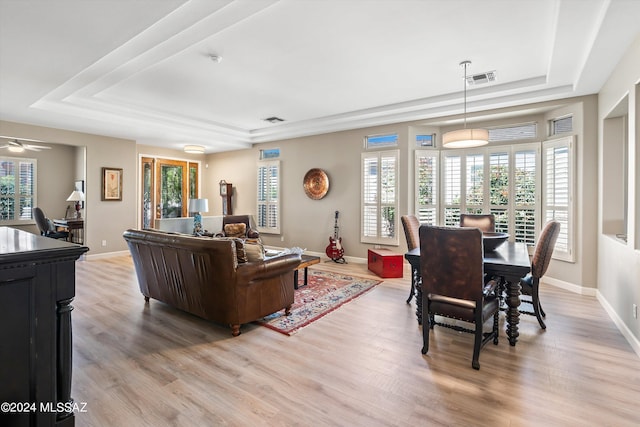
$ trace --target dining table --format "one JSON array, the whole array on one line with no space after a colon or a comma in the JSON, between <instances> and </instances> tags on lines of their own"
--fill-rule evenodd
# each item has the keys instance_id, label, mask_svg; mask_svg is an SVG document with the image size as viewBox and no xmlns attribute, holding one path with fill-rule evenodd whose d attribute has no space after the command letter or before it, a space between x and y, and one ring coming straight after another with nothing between
<instances>
[{"instance_id":1,"label":"dining table","mask_svg":"<svg viewBox=\"0 0 640 427\"><path fill-rule=\"evenodd\" d=\"M530 272L531 266L527 245L522 242L505 242L493 251L484 251L484 272L490 277L499 279L500 286L505 292L503 301L506 306L506 332L510 345L515 346L519 335L518 328L519 321L520 289L520 279ZM417 305L416 314L419 324L422 324L422 295L420 261L421 254L419 247L405 253L405 257L412 267L412 277L416 291L416 299Z\"/></svg>"}]
</instances>

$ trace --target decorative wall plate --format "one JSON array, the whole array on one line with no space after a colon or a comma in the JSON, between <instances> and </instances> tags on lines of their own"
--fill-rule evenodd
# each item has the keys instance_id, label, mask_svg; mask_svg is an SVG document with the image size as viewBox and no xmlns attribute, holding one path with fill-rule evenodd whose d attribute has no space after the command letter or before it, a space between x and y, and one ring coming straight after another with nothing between
<instances>
[{"instance_id":1,"label":"decorative wall plate","mask_svg":"<svg viewBox=\"0 0 640 427\"><path fill-rule=\"evenodd\" d=\"M329 187L329 179L325 172L322 169L315 168L311 169L305 174L303 182L304 191L308 197L315 200L322 199L327 194Z\"/></svg>"}]
</instances>

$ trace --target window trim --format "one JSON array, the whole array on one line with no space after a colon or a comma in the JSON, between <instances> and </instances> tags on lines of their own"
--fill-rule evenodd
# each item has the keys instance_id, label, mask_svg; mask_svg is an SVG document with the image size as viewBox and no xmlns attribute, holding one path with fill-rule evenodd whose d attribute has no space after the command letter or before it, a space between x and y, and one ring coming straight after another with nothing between
<instances>
[{"instance_id":1,"label":"window trim","mask_svg":"<svg viewBox=\"0 0 640 427\"><path fill-rule=\"evenodd\" d=\"M415 150L414 155L414 210L415 214L419 219L421 223L425 223L431 225L435 225L440 224L441 213L440 210L440 199L442 196L440 176L441 163L440 162L440 152L437 150L422 149L424 150ZM419 158L426 157L434 158L435 160L436 169L433 178L435 182L436 195L434 199L435 204L428 204L424 205L420 204L419 196L420 192L420 181L418 175L420 167ZM423 222L423 218L420 214L420 209L434 209L435 211L434 217L435 223Z\"/></svg>"},{"instance_id":2,"label":"window trim","mask_svg":"<svg viewBox=\"0 0 640 427\"><path fill-rule=\"evenodd\" d=\"M555 259L571 262L575 262L575 252L574 248L575 242L575 195L576 187L575 172L576 164L575 141L575 135L568 136L547 140L542 142L542 154L541 159L542 179L543 187L541 205L542 212L540 218L541 220L540 231L546 222L550 220L548 212L550 210L547 201L546 187L548 184L548 172L546 158L546 153L548 149L566 146L568 150L568 181L567 189L568 193L567 214L567 251L559 251L557 243L552 256ZM553 210L558 210L557 207Z\"/></svg>"},{"instance_id":3,"label":"window trim","mask_svg":"<svg viewBox=\"0 0 640 427\"><path fill-rule=\"evenodd\" d=\"M399 244L399 205L400 153L399 148L394 150L368 151L361 153L361 211L360 242L363 243L398 246ZM379 171L382 157L391 157L392 155L395 159L395 184L394 193L395 197L393 203L385 203L384 206L394 208L395 213L393 227L393 236L389 237L382 237L380 230L381 217L380 213L383 206L380 195L381 180L377 180L377 191L376 189L377 200L375 204L377 215L377 227L376 236L365 236L364 230L365 226L365 207L374 205L365 201L365 190L364 192L365 182L364 167L366 159L376 158Z\"/></svg>"},{"instance_id":4,"label":"window trim","mask_svg":"<svg viewBox=\"0 0 640 427\"><path fill-rule=\"evenodd\" d=\"M282 195L281 190L282 181L281 160L261 160L257 162L256 177L256 206L255 210L256 214L255 220L257 229L260 233L269 234L280 234L281 230L281 199ZM271 191L268 176L265 181L263 190L266 197L264 201L260 201L260 191L259 184L260 168L267 168L268 171L271 166L276 166L277 174L276 192L277 198L274 202L270 198ZM260 218L259 211L261 205L265 205L267 209L266 210L268 215L269 206L275 206L276 212L276 224L274 227L264 226L260 226Z\"/></svg>"},{"instance_id":5,"label":"window trim","mask_svg":"<svg viewBox=\"0 0 640 427\"><path fill-rule=\"evenodd\" d=\"M536 239L539 232L542 213L539 202L542 192L542 169L541 145L538 141L532 143L517 143L477 148L463 149L442 150L440 161L440 191L439 224L446 225L446 209L459 210L459 213L467 213L469 207L476 207L483 212L490 212L497 209L506 209L509 213L509 219L508 228L511 242L515 239L516 233L515 213L518 209L515 198L515 157L518 152L527 151L536 151L536 171L535 182L536 188L535 225ZM509 202L505 207L497 205L491 205L490 190L490 185L483 185L483 201L481 205L467 205L467 156L482 154L483 158L483 175L490 181L490 170L491 154L499 152L507 152L509 156L509 170L508 174L509 184L508 188L509 194ZM460 157L460 203L450 204L445 203L447 176L447 157ZM458 226L458 220L453 223L449 223L450 226Z\"/></svg>"},{"instance_id":6,"label":"window trim","mask_svg":"<svg viewBox=\"0 0 640 427\"><path fill-rule=\"evenodd\" d=\"M32 202L31 207L32 209L38 205L37 198L37 168L37 158L20 157L0 156L0 162L10 161L14 163L27 162L31 163L33 166L33 175L32 179L33 183L33 191L31 195ZM0 219L0 226L27 225L31 225L36 223L32 213L30 219L24 219L16 218L4 220ZM19 189L15 197L20 198ZM19 166L17 165L16 169L19 170Z\"/></svg>"}]
</instances>

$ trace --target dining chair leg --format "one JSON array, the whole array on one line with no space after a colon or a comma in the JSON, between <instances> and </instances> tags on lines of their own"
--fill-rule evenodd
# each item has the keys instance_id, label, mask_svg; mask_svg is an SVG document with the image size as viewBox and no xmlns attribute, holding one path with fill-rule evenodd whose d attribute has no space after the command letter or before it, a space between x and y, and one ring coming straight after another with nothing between
<instances>
[{"instance_id":1,"label":"dining chair leg","mask_svg":"<svg viewBox=\"0 0 640 427\"><path fill-rule=\"evenodd\" d=\"M547 329L547 324L546 326L543 319L542 321L542 309L540 306L540 297L538 294L538 289L534 288L531 296L531 300L533 303L533 311L535 314L539 324L542 329Z\"/></svg>"},{"instance_id":2,"label":"dining chair leg","mask_svg":"<svg viewBox=\"0 0 640 427\"><path fill-rule=\"evenodd\" d=\"M413 267L412 268L411 287L409 296L406 302L409 305L415 293L415 283L417 279L418 273L417 269Z\"/></svg>"},{"instance_id":3,"label":"dining chair leg","mask_svg":"<svg viewBox=\"0 0 640 427\"><path fill-rule=\"evenodd\" d=\"M431 329L430 325L426 325L424 324L422 325L423 339L423 346L421 351L422 355L427 354L429 347L429 341L430 329Z\"/></svg>"},{"instance_id":4,"label":"dining chair leg","mask_svg":"<svg viewBox=\"0 0 640 427\"><path fill-rule=\"evenodd\" d=\"M483 326L481 320L476 323L473 355L472 364L473 369L480 370L479 357L480 350L482 346L483 336Z\"/></svg>"}]
</instances>

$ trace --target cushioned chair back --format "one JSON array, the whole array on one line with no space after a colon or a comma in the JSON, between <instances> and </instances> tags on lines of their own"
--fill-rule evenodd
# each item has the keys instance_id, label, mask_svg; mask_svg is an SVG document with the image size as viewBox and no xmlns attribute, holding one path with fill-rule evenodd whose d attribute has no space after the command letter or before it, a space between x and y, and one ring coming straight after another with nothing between
<instances>
[{"instance_id":1,"label":"cushioned chair back","mask_svg":"<svg viewBox=\"0 0 640 427\"><path fill-rule=\"evenodd\" d=\"M401 218L407 243L408 250L412 250L420 246L419 233L419 229L420 225L419 221L417 217L413 215L402 215Z\"/></svg>"},{"instance_id":2,"label":"cushioned chair back","mask_svg":"<svg viewBox=\"0 0 640 427\"><path fill-rule=\"evenodd\" d=\"M492 214L460 214L460 227L474 227L479 229L484 232L495 232L495 216Z\"/></svg>"},{"instance_id":3,"label":"cushioned chair back","mask_svg":"<svg viewBox=\"0 0 640 427\"><path fill-rule=\"evenodd\" d=\"M229 224L242 223L246 224L246 230L250 230L250 219L249 215L229 215L223 217L223 231L224 229L224 225Z\"/></svg>"},{"instance_id":4,"label":"cushioned chair back","mask_svg":"<svg viewBox=\"0 0 640 427\"><path fill-rule=\"evenodd\" d=\"M46 235L49 231L49 225L44 213L43 213L42 209L38 207L34 207L33 212L34 218L39 229L41 233L41 235Z\"/></svg>"},{"instance_id":5,"label":"cushioned chair back","mask_svg":"<svg viewBox=\"0 0 640 427\"><path fill-rule=\"evenodd\" d=\"M560 229L560 222L553 220L547 223L540 235L538 240L532 261L531 273L533 277L540 278L544 275L548 267Z\"/></svg>"},{"instance_id":6,"label":"cushioned chair back","mask_svg":"<svg viewBox=\"0 0 640 427\"><path fill-rule=\"evenodd\" d=\"M483 257L482 232L474 228L440 227L421 225L419 230L421 253L420 261L422 278L423 293L443 296L463 300L474 301L477 307L481 306L483 295Z\"/></svg>"}]
</instances>

